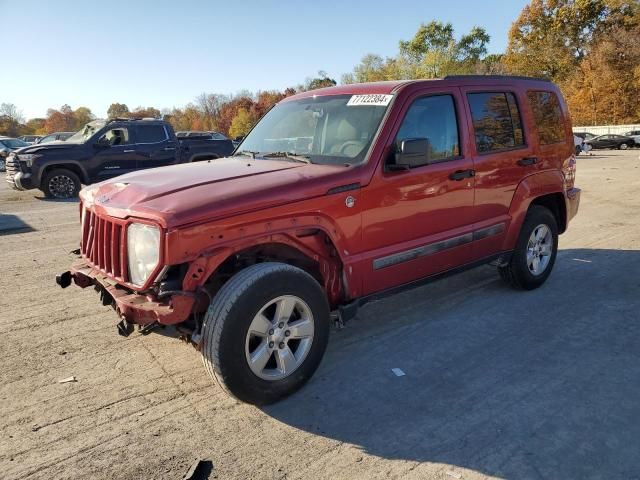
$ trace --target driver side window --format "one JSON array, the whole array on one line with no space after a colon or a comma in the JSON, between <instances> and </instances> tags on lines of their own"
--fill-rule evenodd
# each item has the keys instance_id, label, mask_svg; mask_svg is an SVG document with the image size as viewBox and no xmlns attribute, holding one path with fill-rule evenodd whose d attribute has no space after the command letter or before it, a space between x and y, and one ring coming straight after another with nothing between
<instances>
[{"instance_id":1,"label":"driver side window","mask_svg":"<svg viewBox=\"0 0 640 480\"><path fill-rule=\"evenodd\" d=\"M451 95L436 95L416 99L407 112L396 137L396 145L398 149L404 139L426 139L428 143L428 151L426 164L448 160L458 157L460 153L458 127L454 100Z\"/></svg>"},{"instance_id":2,"label":"driver side window","mask_svg":"<svg viewBox=\"0 0 640 480\"><path fill-rule=\"evenodd\" d=\"M127 128L114 128L109 130L102 135L99 140L100 143L107 143L112 146L124 145L129 144L129 134Z\"/></svg>"}]
</instances>

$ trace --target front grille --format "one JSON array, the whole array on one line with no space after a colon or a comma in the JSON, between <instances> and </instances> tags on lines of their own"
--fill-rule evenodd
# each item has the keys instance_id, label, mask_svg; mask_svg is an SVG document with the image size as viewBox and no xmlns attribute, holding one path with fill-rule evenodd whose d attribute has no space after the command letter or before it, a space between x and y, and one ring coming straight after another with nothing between
<instances>
[{"instance_id":1,"label":"front grille","mask_svg":"<svg viewBox=\"0 0 640 480\"><path fill-rule=\"evenodd\" d=\"M126 244L126 223L110 217L102 217L83 206L82 224L81 251L83 257L95 267L99 269L104 273L122 282L127 282L127 270L125 250Z\"/></svg>"},{"instance_id":2,"label":"front grille","mask_svg":"<svg viewBox=\"0 0 640 480\"><path fill-rule=\"evenodd\" d=\"M6 171L6 179L8 183L15 187L14 177L17 173L21 171L19 163L17 159L16 155L9 155L6 160L6 165L5 163Z\"/></svg>"}]
</instances>

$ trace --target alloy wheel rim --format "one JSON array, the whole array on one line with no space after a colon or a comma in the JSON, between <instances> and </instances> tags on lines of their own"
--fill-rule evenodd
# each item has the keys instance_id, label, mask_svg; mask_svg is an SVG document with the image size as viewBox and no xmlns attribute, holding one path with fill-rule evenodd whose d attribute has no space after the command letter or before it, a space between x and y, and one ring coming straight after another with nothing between
<instances>
[{"instance_id":1,"label":"alloy wheel rim","mask_svg":"<svg viewBox=\"0 0 640 480\"><path fill-rule=\"evenodd\" d=\"M544 224L540 224L532 231L527 244L527 266L531 274L538 276L545 272L550 262L553 251L553 237L550 228Z\"/></svg>"},{"instance_id":2,"label":"alloy wheel rim","mask_svg":"<svg viewBox=\"0 0 640 480\"><path fill-rule=\"evenodd\" d=\"M72 179L65 175L56 175L50 179L49 184L49 191L57 198L70 198L73 194L75 189L75 185Z\"/></svg>"},{"instance_id":3,"label":"alloy wheel rim","mask_svg":"<svg viewBox=\"0 0 640 480\"><path fill-rule=\"evenodd\" d=\"M314 319L310 308L301 298L291 295L284 295L271 300L260 309L253 319L246 334L245 347L246 360L252 372L261 379L272 381L282 380L297 370L307 357L313 343L314 327Z\"/></svg>"}]
</instances>

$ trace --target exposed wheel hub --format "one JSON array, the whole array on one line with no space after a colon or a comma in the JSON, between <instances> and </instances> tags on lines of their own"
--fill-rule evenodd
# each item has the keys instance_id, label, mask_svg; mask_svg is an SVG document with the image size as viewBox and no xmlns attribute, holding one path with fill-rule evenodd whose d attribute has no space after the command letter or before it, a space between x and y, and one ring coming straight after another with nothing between
<instances>
[{"instance_id":1,"label":"exposed wheel hub","mask_svg":"<svg viewBox=\"0 0 640 480\"><path fill-rule=\"evenodd\" d=\"M262 307L251 323L247 333L245 345L245 355L249 366L253 373L264 380L279 380L285 378L291 374L302 364L310 350L313 341L314 327L313 316L309 307L300 297L289 295L285 295L274 299Z\"/></svg>"},{"instance_id":2,"label":"exposed wheel hub","mask_svg":"<svg viewBox=\"0 0 640 480\"><path fill-rule=\"evenodd\" d=\"M527 248L527 265L530 272L534 275L539 275L543 273L549 265L553 249L553 237L550 229L547 225L541 224L536 227L532 232L528 241Z\"/></svg>"}]
</instances>

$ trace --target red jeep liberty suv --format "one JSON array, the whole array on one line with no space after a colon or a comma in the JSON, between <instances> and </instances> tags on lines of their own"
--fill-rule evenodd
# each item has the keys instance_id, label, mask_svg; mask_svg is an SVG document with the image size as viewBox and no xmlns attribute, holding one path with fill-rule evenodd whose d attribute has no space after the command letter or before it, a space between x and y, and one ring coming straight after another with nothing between
<instances>
[{"instance_id":1,"label":"red jeep liberty suv","mask_svg":"<svg viewBox=\"0 0 640 480\"><path fill-rule=\"evenodd\" d=\"M559 238L579 209L580 190L574 187L576 161L569 113L558 88L549 81L518 77L462 76L442 79L346 85L301 93L282 100L261 119L230 158L159 168L129 174L85 188L80 194L81 241L78 260L56 280L62 286L96 287L105 305L112 305L119 316L118 332L128 336L136 323L141 333L154 331L177 334L200 349L207 370L227 392L243 401L258 404L270 403L297 390L313 375L326 349L332 316L339 324L352 317L365 301L485 262L495 264L502 278L513 287L528 290L541 286L552 273Z\"/></svg>"}]
</instances>

